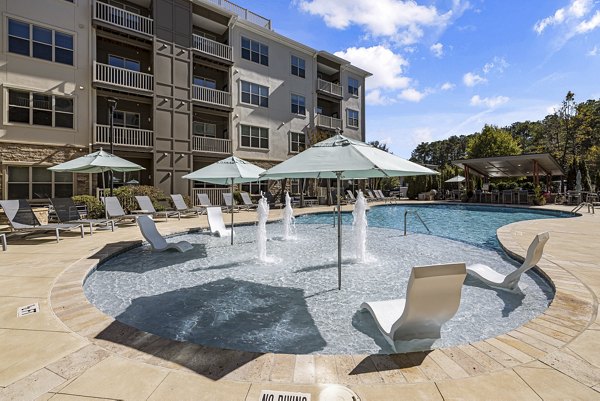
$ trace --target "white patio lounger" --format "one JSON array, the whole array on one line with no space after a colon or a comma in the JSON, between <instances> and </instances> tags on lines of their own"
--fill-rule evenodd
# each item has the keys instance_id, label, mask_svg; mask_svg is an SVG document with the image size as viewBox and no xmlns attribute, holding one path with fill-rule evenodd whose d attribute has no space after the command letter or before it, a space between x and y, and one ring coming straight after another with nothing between
<instances>
[{"instance_id":1,"label":"white patio lounger","mask_svg":"<svg viewBox=\"0 0 600 401\"><path fill-rule=\"evenodd\" d=\"M6 215L10 225L14 231L21 232L45 232L54 231L58 243L60 239L60 231L79 229L81 232L81 237L84 237L84 224L50 224L42 225L26 200L1 200L0 204Z\"/></svg>"},{"instance_id":2,"label":"white patio lounger","mask_svg":"<svg viewBox=\"0 0 600 401\"><path fill-rule=\"evenodd\" d=\"M200 204L199 206L202 207L208 207L212 206L212 204L208 196L208 194L204 193L198 193L197 196L198 200Z\"/></svg>"},{"instance_id":3,"label":"white patio lounger","mask_svg":"<svg viewBox=\"0 0 600 401\"><path fill-rule=\"evenodd\" d=\"M2 244L3 251L6 251L7 249L7 245L6 236L3 232L1 235L0 233L0 240Z\"/></svg>"},{"instance_id":4,"label":"white patio lounger","mask_svg":"<svg viewBox=\"0 0 600 401\"><path fill-rule=\"evenodd\" d=\"M180 221L180 212L176 211L156 211L152 203L151 199L147 196L135 196L137 202L143 214L149 214L155 217L164 217L166 221L170 217L176 216Z\"/></svg>"},{"instance_id":5,"label":"white patio lounger","mask_svg":"<svg viewBox=\"0 0 600 401\"><path fill-rule=\"evenodd\" d=\"M466 276L466 268L464 263L449 264L418 267L413 267L407 288L406 299L397 299L363 303L360 309L368 311L372 314L380 331L396 352L405 352L429 349L435 340L440 338L441 326L455 315L460 305L462 285Z\"/></svg>"},{"instance_id":6,"label":"white patio lounger","mask_svg":"<svg viewBox=\"0 0 600 401\"><path fill-rule=\"evenodd\" d=\"M103 197L101 199L105 205L106 213L108 218L116 220L116 222L120 222L122 220L131 220L132 223L135 223L139 215L133 214L126 214L119 201L117 197Z\"/></svg>"},{"instance_id":7,"label":"white patio lounger","mask_svg":"<svg viewBox=\"0 0 600 401\"><path fill-rule=\"evenodd\" d=\"M233 198L232 193L222 193L223 197L226 207L227 210L231 211L233 207L233 210L238 209L239 211L239 207L233 204L234 199Z\"/></svg>"},{"instance_id":8,"label":"white patio lounger","mask_svg":"<svg viewBox=\"0 0 600 401\"><path fill-rule=\"evenodd\" d=\"M356 199L354 195L351 190L346 190L347 197L346 195L346 197L348 202L351 203L355 203L356 201Z\"/></svg>"},{"instance_id":9,"label":"white patio lounger","mask_svg":"<svg viewBox=\"0 0 600 401\"><path fill-rule=\"evenodd\" d=\"M209 226L212 235L217 235L221 237L231 236L231 229L227 229L225 226L222 213L220 207L213 206L207 208L207 214Z\"/></svg>"},{"instance_id":10,"label":"white patio lounger","mask_svg":"<svg viewBox=\"0 0 600 401\"><path fill-rule=\"evenodd\" d=\"M248 193L246 192L241 192L241 195L244 205L241 205L247 210L249 210L253 208L257 208L259 206L258 205L253 203Z\"/></svg>"},{"instance_id":11,"label":"white patio lounger","mask_svg":"<svg viewBox=\"0 0 600 401\"><path fill-rule=\"evenodd\" d=\"M478 264L467 266L467 273L472 276L477 278L489 286L495 288L512 292L519 292L527 287L523 284L519 284L520 279L522 274L536 265L542 257L544 247L549 238L549 233L545 232L536 235L528 249L526 258L520 267L506 276L499 273L488 266L482 264Z\"/></svg>"},{"instance_id":12,"label":"white patio lounger","mask_svg":"<svg viewBox=\"0 0 600 401\"><path fill-rule=\"evenodd\" d=\"M206 211L206 207L188 207L182 195L180 194L171 194L171 198L176 209L180 214L185 215L196 214L199 218Z\"/></svg>"},{"instance_id":13,"label":"white patio lounger","mask_svg":"<svg viewBox=\"0 0 600 401\"><path fill-rule=\"evenodd\" d=\"M169 249L174 249L180 252L185 252L194 248L188 241L182 241L175 243L168 243L160 234L157 229L154 220L149 216L143 215L138 217L137 223L144 238L148 241L151 246L153 251L160 252Z\"/></svg>"},{"instance_id":14,"label":"white patio lounger","mask_svg":"<svg viewBox=\"0 0 600 401\"><path fill-rule=\"evenodd\" d=\"M368 201L374 201L378 200L373 194L370 189L366 189L363 193L365 195L365 199Z\"/></svg>"},{"instance_id":15,"label":"white patio lounger","mask_svg":"<svg viewBox=\"0 0 600 401\"><path fill-rule=\"evenodd\" d=\"M110 219L82 219L73 200L70 198L51 198L50 200L57 218L60 223L75 223L84 224L89 226L90 234L91 236L93 233L93 226L103 226L107 228L110 227L114 233L114 221Z\"/></svg>"}]
</instances>

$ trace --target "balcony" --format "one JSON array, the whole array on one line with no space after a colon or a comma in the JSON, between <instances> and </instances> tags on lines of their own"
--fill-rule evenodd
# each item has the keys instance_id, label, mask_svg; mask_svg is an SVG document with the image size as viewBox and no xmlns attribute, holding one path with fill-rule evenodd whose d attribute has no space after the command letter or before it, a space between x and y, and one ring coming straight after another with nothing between
<instances>
[{"instance_id":1,"label":"balcony","mask_svg":"<svg viewBox=\"0 0 600 401\"><path fill-rule=\"evenodd\" d=\"M117 7L98 1L94 1L93 12L93 19L107 24L113 26L126 29L142 35L153 36L153 20L151 19Z\"/></svg>"},{"instance_id":2,"label":"balcony","mask_svg":"<svg viewBox=\"0 0 600 401\"><path fill-rule=\"evenodd\" d=\"M231 140L227 139L215 138L211 137L194 135L193 138L193 151L197 151L209 153L231 154Z\"/></svg>"},{"instance_id":3,"label":"balcony","mask_svg":"<svg viewBox=\"0 0 600 401\"><path fill-rule=\"evenodd\" d=\"M113 127L113 144L118 145L148 148L153 148L153 131L140 129L120 127ZM110 140L110 126L106 125L95 124L95 131L94 144L109 144Z\"/></svg>"},{"instance_id":4,"label":"balcony","mask_svg":"<svg viewBox=\"0 0 600 401\"><path fill-rule=\"evenodd\" d=\"M196 85L192 85L192 97L194 101L202 102L203 103L231 108L231 94L228 92L218 90Z\"/></svg>"},{"instance_id":5,"label":"balcony","mask_svg":"<svg viewBox=\"0 0 600 401\"><path fill-rule=\"evenodd\" d=\"M194 34L193 37L193 49L194 49L202 53L206 54L222 59L233 62L232 55L232 47Z\"/></svg>"},{"instance_id":6,"label":"balcony","mask_svg":"<svg viewBox=\"0 0 600 401\"><path fill-rule=\"evenodd\" d=\"M326 116L321 114L317 114L316 117L316 126L318 127L330 129L336 130L334 129L342 129L342 120L337 118Z\"/></svg>"},{"instance_id":7,"label":"balcony","mask_svg":"<svg viewBox=\"0 0 600 401\"><path fill-rule=\"evenodd\" d=\"M317 81L317 90L336 97L342 98L343 96L343 90L342 86L325 80L319 78Z\"/></svg>"},{"instance_id":8,"label":"balcony","mask_svg":"<svg viewBox=\"0 0 600 401\"><path fill-rule=\"evenodd\" d=\"M220 7L225 9L241 18L250 22L257 25L270 30L271 28L271 21L240 6L227 0L206 0L209 2Z\"/></svg>"},{"instance_id":9,"label":"balcony","mask_svg":"<svg viewBox=\"0 0 600 401\"><path fill-rule=\"evenodd\" d=\"M96 62L94 62L94 72L93 81L96 83L102 83L113 87L124 88L131 90L144 92L153 93L153 76L149 74L139 72Z\"/></svg>"}]
</instances>

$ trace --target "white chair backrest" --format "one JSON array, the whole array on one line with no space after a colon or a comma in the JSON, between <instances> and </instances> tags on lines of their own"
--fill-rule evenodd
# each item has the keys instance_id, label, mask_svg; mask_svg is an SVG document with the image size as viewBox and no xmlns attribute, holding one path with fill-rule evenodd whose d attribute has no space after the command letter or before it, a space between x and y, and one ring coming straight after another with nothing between
<instances>
[{"instance_id":1,"label":"white chair backrest","mask_svg":"<svg viewBox=\"0 0 600 401\"><path fill-rule=\"evenodd\" d=\"M156 225L153 219L149 216L145 215L142 215L137 218L137 223L144 238L151 244L152 248L157 249L163 249L168 245L166 241L157 230Z\"/></svg>"},{"instance_id":2,"label":"white chair backrest","mask_svg":"<svg viewBox=\"0 0 600 401\"><path fill-rule=\"evenodd\" d=\"M212 206L212 204L208 196L208 194L204 193L198 193L197 196L200 203L200 206Z\"/></svg>"},{"instance_id":3,"label":"white chair backrest","mask_svg":"<svg viewBox=\"0 0 600 401\"><path fill-rule=\"evenodd\" d=\"M182 195L180 194L171 194L171 197L173 201L175 208L179 211L187 210L189 208L188 207Z\"/></svg>"},{"instance_id":4,"label":"white chair backrest","mask_svg":"<svg viewBox=\"0 0 600 401\"><path fill-rule=\"evenodd\" d=\"M141 210L145 210L152 213L156 213L156 211L152 203L152 202L148 196L135 196L137 202Z\"/></svg>"},{"instance_id":5,"label":"white chair backrest","mask_svg":"<svg viewBox=\"0 0 600 401\"><path fill-rule=\"evenodd\" d=\"M543 253L544 247L549 238L549 233L547 232L537 234L528 249L526 257L522 265L516 270L507 275L505 281L510 281L515 278L517 278L525 272L535 266L539 262L541 258Z\"/></svg>"},{"instance_id":6,"label":"white chair backrest","mask_svg":"<svg viewBox=\"0 0 600 401\"><path fill-rule=\"evenodd\" d=\"M381 190L374 190L375 195L380 199L384 199L385 197L382 192Z\"/></svg>"},{"instance_id":7,"label":"white chair backrest","mask_svg":"<svg viewBox=\"0 0 600 401\"><path fill-rule=\"evenodd\" d=\"M245 205L253 205L253 203L248 193L246 192L242 192L241 195L243 201Z\"/></svg>"},{"instance_id":8,"label":"white chair backrest","mask_svg":"<svg viewBox=\"0 0 600 401\"><path fill-rule=\"evenodd\" d=\"M222 234L226 231L226 229L223 218L222 212L220 207L207 207L207 213L209 226L212 233L219 232Z\"/></svg>"},{"instance_id":9,"label":"white chair backrest","mask_svg":"<svg viewBox=\"0 0 600 401\"><path fill-rule=\"evenodd\" d=\"M120 203L117 197L104 197L102 199L105 205L107 215L110 217L114 217L125 216L125 212Z\"/></svg>"},{"instance_id":10,"label":"white chair backrest","mask_svg":"<svg viewBox=\"0 0 600 401\"><path fill-rule=\"evenodd\" d=\"M226 206L231 207L232 205L233 200L232 193L223 193L223 198Z\"/></svg>"},{"instance_id":11,"label":"white chair backrest","mask_svg":"<svg viewBox=\"0 0 600 401\"><path fill-rule=\"evenodd\" d=\"M356 200L355 196L354 195L351 190L346 190L346 192L348 196L351 200Z\"/></svg>"},{"instance_id":12,"label":"white chair backrest","mask_svg":"<svg viewBox=\"0 0 600 401\"><path fill-rule=\"evenodd\" d=\"M466 266L463 262L450 264L416 267L412 269L407 288L405 309L402 315L392 326L391 332L396 340L431 338L425 334L433 330L439 330L442 324L454 316L460 305L462 286L466 276Z\"/></svg>"}]
</instances>

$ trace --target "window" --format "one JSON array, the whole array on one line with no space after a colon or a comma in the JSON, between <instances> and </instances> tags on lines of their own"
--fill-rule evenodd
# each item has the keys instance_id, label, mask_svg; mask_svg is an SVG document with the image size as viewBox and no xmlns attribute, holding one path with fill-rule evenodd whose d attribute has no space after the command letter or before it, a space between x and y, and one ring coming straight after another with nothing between
<instances>
[{"instance_id":1,"label":"window","mask_svg":"<svg viewBox=\"0 0 600 401\"><path fill-rule=\"evenodd\" d=\"M306 138L304 133L292 132L290 132L290 153L299 153L305 150L306 148Z\"/></svg>"},{"instance_id":2,"label":"window","mask_svg":"<svg viewBox=\"0 0 600 401\"><path fill-rule=\"evenodd\" d=\"M193 121L193 134L196 135L203 136L216 137L216 124L208 123L197 121Z\"/></svg>"},{"instance_id":3,"label":"window","mask_svg":"<svg viewBox=\"0 0 600 401\"><path fill-rule=\"evenodd\" d=\"M355 110L349 109L347 109L347 126L351 127L355 127L358 128L359 126L359 112Z\"/></svg>"},{"instance_id":4,"label":"window","mask_svg":"<svg viewBox=\"0 0 600 401\"><path fill-rule=\"evenodd\" d=\"M133 128L140 129L140 114L138 113L129 112L117 110L114 110L113 115L113 125L116 127L120 127Z\"/></svg>"},{"instance_id":5,"label":"window","mask_svg":"<svg viewBox=\"0 0 600 401\"><path fill-rule=\"evenodd\" d=\"M245 125L241 125L241 147L247 147L263 149L269 149L269 142L268 129L266 128Z\"/></svg>"},{"instance_id":6,"label":"window","mask_svg":"<svg viewBox=\"0 0 600 401\"><path fill-rule=\"evenodd\" d=\"M74 54L74 46L73 35L68 34L31 24L11 19L8 19L8 40L9 52L69 65L73 65Z\"/></svg>"},{"instance_id":7,"label":"window","mask_svg":"<svg viewBox=\"0 0 600 401\"><path fill-rule=\"evenodd\" d=\"M296 56L292 55L291 58L291 74L303 78L305 78L305 60Z\"/></svg>"},{"instance_id":8,"label":"window","mask_svg":"<svg viewBox=\"0 0 600 401\"><path fill-rule=\"evenodd\" d=\"M268 56L268 46L256 41L243 37L241 39L242 44L241 48L241 52L242 58L267 66L269 61Z\"/></svg>"},{"instance_id":9,"label":"window","mask_svg":"<svg viewBox=\"0 0 600 401\"><path fill-rule=\"evenodd\" d=\"M141 70L141 65L139 61L126 58L114 55L108 55L108 61L109 65L116 67L122 68L133 71L140 72Z\"/></svg>"},{"instance_id":10,"label":"window","mask_svg":"<svg viewBox=\"0 0 600 401\"><path fill-rule=\"evenodd\" d=\"M55 197L71 197L73 194L73 173L64 173L52 172L45 167L15 166L8 166L8 199L39 199Z\"/></svg>"},{"instance_id":11,"label":"window","mask_svg":"<svg viewBox=\"0 0 600 401\"><path fill-rule=\"evenodd\" d=\"M299 179L292 179L291 178L290 183L291 194L299 194L302 192L301 187L301 180Z\"/></svg>"},{"instance_id":12,"label":"window","mask_svg":"<svg viewBox=\"0 0 600 401\"><path fill-rule=\"evenodd\" d=\"M73 98L9 89L9 99L8 122L64 128L74 128L74 103Z\"/></svg>"},{"instance_id":13,"label":"window","mask_svg":"<svg viewBox=\"0 0 600 401\"><path fill-rule=\"evenodd\" d=\"M216 89L216 81L208 78L198 77L200 76L194 76L193 79L193 85L201 86L204 87L212 89Z\"/></svg>"},{"instance_id":14,"label":"window","mask_svg":"<svg viewBox=\"0 0 600 401\"><path fill-rule=\"evenodd\" d=\"M263 107L268 107L269 88L261 85L250 83L242 80L241 84L242 88L241 93L241 99L242 103L252 104Z\"/></svg>"},{"instance_id":15,"label":"window","mask_svg":"<svg viewBox=\"0 0 600 401\"><path fill-rule=\"evenodd\" d=\"M203 37L210 40L215 41L217 41L217 39L215 35L203 32L193 32L198 36Z\"/></svg>"},{"instance_id":16,"label":"window","mask_svg":"<svg viewBox=\"0 0 600 401\"><path fill-rule=\"evenodd\" d=\"M291 111L293 114L304 115L306 114L305 103L305 97L303 96L292 94L291 97Z\"/></svg>"},{"instance_id":17,"label":"window","mask_svg":"<svg viewBox=\"0 0 600 401\"><path fill-rule=\"evenodd\" d=\"M353 78L349 77L348 80L348 92L352 95L358 96L359 92L359 81Z\"/></svg>"},{"instance_id":18,"label":"window","mask_svg":"<svg viewBox=\"0 0 600 401\"><path fill-rule=\"evenodd\" d=\"M243 192L247 192L251 194L255 194L257 195L262 193L266 194L268 190L268 181L261 181L259 182L242 183L241 185L241 189Z\"/></svg>"}]
</instances>

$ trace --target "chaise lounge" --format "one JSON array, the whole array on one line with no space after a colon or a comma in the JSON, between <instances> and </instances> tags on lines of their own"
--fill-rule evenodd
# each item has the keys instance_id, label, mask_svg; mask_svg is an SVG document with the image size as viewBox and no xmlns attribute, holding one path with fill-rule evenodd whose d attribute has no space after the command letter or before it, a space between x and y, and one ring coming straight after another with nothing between
<instances>
[{"instance_id":1,"label":"chaise lounge","mask_svg":"<svg viewBox=\"0 0 600 401\"><path fill-rule=\"evenodd\" d=\"M90 230L90 235L93 235L93 226L99 226L110 227L112 232L114 229L114 221L109 219L82 219L77 207L71 198L50 198L51 203L57 218L60 223L75 223L88 225Z\"/></svg>"},{"instance_id":2,"label":"chaise lounge","mask_svg":"<svg viewBox=\"0 0 600 401\"><path fill-rule=\"evenodd\" d=\"M196 215L199 217L206 212L206 207L188 207L182 195L180 194L172 194L171 197L176 210L182 215L186 216L187 215Z\"/></svg>"},{"instance_id":3,"label":"chaise lounge","mask_svg":"<svg viewBox=\"0 0 600 401\"><path fill-rule=\"evenodd\" d=\"M176 243L168 243L158 231L155 223L151 217L146 215L138 216L137 223L143 236L149 243L153 251L160 252L170 249L174 249L180 252L185 252L194 248L188 241L180 241Z\"/></svg>"},{"instance_id":4,"label":"chaise lounge","mask_svg":"<svg viewBox=\"0 0 600 401\"><path fill-rule=\"evenodd\" d=\"M232 229L227 229L224 223L222 212L220 207L207 207L207 213L208 221L211 234L221 237L232 236Z\"/></svg>"},{"instance_id":5,"label":"chaise lounge","mask_svg":"<svg viewBox=\"0 0 600 401\"><path fill-rule=\"evenodd\" d=\"M119 222L123 220L131 220L131 223L135 223L139 215L130 214L126 214L119 201L117 197L103 197L102 200L105 206L106 214L108 218L115 220L115 222Z\"/></svg>"},{"instance_id":6,"label":"chaise lounge","mask_svg":"<svg viewBox=\"0 0 600 401\"><path fill-rule=\"evenodd\" d=\"M148 196L134 196L141 210L141 214L148 214L154 217L163 217L166 221L170 217L177 217L180 221L180 212L176 211L157 211L154 206L151 200Z\"/></svg>"}]
</instances>

